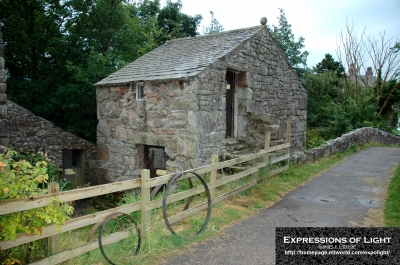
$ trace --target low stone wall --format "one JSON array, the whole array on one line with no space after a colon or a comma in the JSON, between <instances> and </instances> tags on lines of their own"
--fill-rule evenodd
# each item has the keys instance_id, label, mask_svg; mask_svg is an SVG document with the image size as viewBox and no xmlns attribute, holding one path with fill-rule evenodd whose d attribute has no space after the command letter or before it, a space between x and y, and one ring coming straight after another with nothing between
<instances>
[{"instance_id":1,"label":"low stone wall","mask_svg":"<svg viewBox=\"0 0 400 265\"><path fill-rule=\"evenodd\" d=\"M363 144L371 142L378 142L378 143L391 145L400 146L400 137L391 134L372 127L364 127L343 135L342 136L330 141L322 146L311 149L304 152L297 152L293 153L291 157L291 161L293 164L302 163L311 163L316 161L321 158L329 156L337 153L338 152L343 152L347 150L355 144Z\"/></svg>"}]
</instances>

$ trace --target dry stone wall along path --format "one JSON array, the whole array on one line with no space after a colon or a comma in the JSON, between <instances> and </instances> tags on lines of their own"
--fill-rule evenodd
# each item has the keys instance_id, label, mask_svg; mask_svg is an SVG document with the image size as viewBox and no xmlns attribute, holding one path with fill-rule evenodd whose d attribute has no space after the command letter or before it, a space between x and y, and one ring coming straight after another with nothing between
<instances>
[{"instance_id":1,"label":"dry stone wall along path","mask_svg":"<svg viewBox=\"0 0 400 265\"><path fill-rule=\"evenodd\" d=\"M160 262L159 265L172 264L189 264L193 265L198 264L216 265L227 264L231 265L238 264L275 264L275 227L384 227L383 210L388 186L400 160L400 148L371 147L355 153L325 172L285 195L281 200L269 208L261 211L250 218L227 229L219 236L206 241L186 251L182 254Z\"/></svg>"}]
</instances>

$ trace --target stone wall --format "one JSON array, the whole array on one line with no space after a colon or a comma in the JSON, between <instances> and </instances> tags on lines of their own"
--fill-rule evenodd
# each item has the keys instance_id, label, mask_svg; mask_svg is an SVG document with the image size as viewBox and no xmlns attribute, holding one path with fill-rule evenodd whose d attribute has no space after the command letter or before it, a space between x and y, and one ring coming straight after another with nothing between
<instances>
[{"instance_id":1,"label":"stone wall","mask_svg":"<svg viewBox=\"0 0 400 265\"><path fill-rule=\"evenodd\" d=\"M330 156L339 152L343 152L347 150L355 144L359 145L371 142L375 142L383 144L394 145L400 148L400 137L380 130L375 128L368 127L364 127L343 135L319 147L311 149L305 152L297 152L293 153L291 157L291 161L293 164L302 163L311 163L316 161L321 158Z\"/></svg>"},{"instance_id":2,"label":"stone wall","mask_svg":"<svg viewBox=\"0 0 400 265\"><path fill-rule=\"evenodd\" d=\"M167 158L167 171L175 172L194 167L194 133L195 129L191 113L198 108L195 98L196 84L183 83L173 80L158 81L145 82L144 91L146 95L143 100L136 100L135 82L125 86L97 87L97 113L99 121L97 129L97 143L100 163L98 173L100 183L105 183L111 181L120 181L140 176L140 171L145 168L144 161L144 145L163 147Z\"/></svg>"},{"instance_id":3,"label":"stone wall","mask_svg":"<svg viewBox=\"0 0 400 265\"><path fill-rule=\"evenodd\" d=\"M6 82L5 64L4 55L4 45L2 35L2 24L0 20L0 145L7 146L9 145L9 129L6 117L7 117L7 102L6 87L7 89Z\"/></svg>"}]
</instances>

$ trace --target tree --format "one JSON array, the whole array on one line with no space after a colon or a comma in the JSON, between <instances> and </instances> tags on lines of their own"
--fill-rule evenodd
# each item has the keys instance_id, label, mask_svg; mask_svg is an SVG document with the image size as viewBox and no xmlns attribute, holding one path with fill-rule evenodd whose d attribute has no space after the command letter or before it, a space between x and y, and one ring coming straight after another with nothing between
<instances>
[{"instance_id":1,"label":"tree","mask_svg":"<svg viewBox=\"0 0 400 265\"><path fill-rule=\"evenodd\" d=\"M334 60L334 58L329 54L325 54L325 58L319 63L314 67L314 71L319 74L321 74L328 71L331 72L336 72L337 77L343 77L344 73L345 75L345 70L343 66L340 62Z\"/></svg>"},{"instance_id":2,"label":"tree","mask_svg":"<svg viewBox=\"0 0 400 265\"><path fill-rule=\"evenodd\" d=\"M357 102L361 96L365 95L367 90L372 88L375 92L376 98L375 97L376 117L380 117L383 113L387 113L386 108L390 108L391 104L389 104L395 96L397 91L400 87L397 81L400 71L400 53L398 53L398 40L394 44L389 40L385 40L385 33L379 33L379 37L369 36L365 34L365 28L359 33L357 26L353 23L346 22L346 33L341 32L340 42L337 48L337 54L340 62L348 67L349 71L349 76L345 87L348 94L353 97L354 101ZM365 72L365 76L360 75L360 71ZM376 75L374 80L373 74Z\"/></svg>"},{"instance_id":3,"label":"tree","mask_svg":"<svg viewBox=\"0 0 400 265\"><path fill-rule=\"evenodd\" d=\"M300 36L297 42L291 29L291 24L289 24L287 20L283 8L279 8L280 14L278 18L278 26L272 25L272 27L268 27L270 33L286 56L290 64L297 72L299 76L302 76L304 72L304 68L307 66L306 61L309 54L307 51L301 51L304 47L304 38Z\"/></svg>"},{"instance_id":4,"label":"tree","mask_svg":"<svg viewBox=\"0 0 400 265\"><path fill-rule=\"evenodd\" d=\"M161 44L165 42L169 38L176 38L189 37L199 35L197 28L201 22L202 16L200 15L190 16L181 12L182 4L180 0L174 3L169 0L165 3L167 4L160 10L157 17L158 21L158 27L164 32L164 36L160 39L159 43Z\"/></svg>"},{"instance_id":5,"label":"tree","mask_svg":"<svg viewBox=\"0 0 400 265\"><path fill-rule=\"evenodd\" d=\"M62 35L60 28L64 20L63 13L63 9L58 0L47 1L35 0L30 1L20 0L4 0L0 2L0 20L4 23L4 27L3 31L5 44L5 58L8 77L8 86L7 93L10 99L15 100L19 103L27 107L35 112L39 110L43 101L52 90L54 83L62 76L65 69L59 59L58 52L56 47L62 44Z\"/></svg>"},{"instance_id":6,"label":"tree","mask_svg":"<svg viewBox=\"0 0 400 265\"><path fill-rule=\"evenodd\" d=\"M207 27L203 27L203 34L205 34L205 35L218 33L224 31L223 25L219 23L219 22L214 16L214 12L210 10L211 20L210 25Z\"/></svg>"}]
</instances>

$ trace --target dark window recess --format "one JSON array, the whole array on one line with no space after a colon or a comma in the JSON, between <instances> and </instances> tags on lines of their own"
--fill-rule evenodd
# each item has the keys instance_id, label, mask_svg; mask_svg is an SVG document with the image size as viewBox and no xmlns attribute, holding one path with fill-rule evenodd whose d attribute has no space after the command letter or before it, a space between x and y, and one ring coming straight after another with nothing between
<instances>
[{"instance_id":1,"label":"dark window recess","mask_svg":"<svg viewBox=\"0 0 400 265\"><path fill-rule=\"evenodd\" d=\"M227 71L226 76L227 87L226 88L226 137L233 137L234 119L234 113L235 85L236 73L232 71Z\"/></svg>"},{"instance_id":2,"label":"dark window recess","mask_svg":"<svg viewBox=\"0 0 400 265\"><path fill-rule=\"evenodd\" d=\"M82 162L83 150L79 149L64 149L63 151L62 149L63 168L63 169L67 168L80 167L82 166Z\"/></svg>"},{"instance_id":3,"label":"dark window recess","mask_svg":"<svg viewBox=\"0 0 400 265\"><path fill-rule=\"evenodd\" d=\"M166 170L166 155L164 151L164 147L154 146L145 146L145 152L146 168L150 170L150 177L152 178L157 177L156 171L157 169Z\"/></svg>"},{"instance_id":4,"label":"dark window recess","mask_svg":"<svg viewBox=\"0 0 400 265\"><path fill-rule=\"evenodd\" d=\"M144 90L144 84L142 83L138 83L136 87L136 98L139 99L143 99L145 97Z\"/></svg>"}]
</instances>

